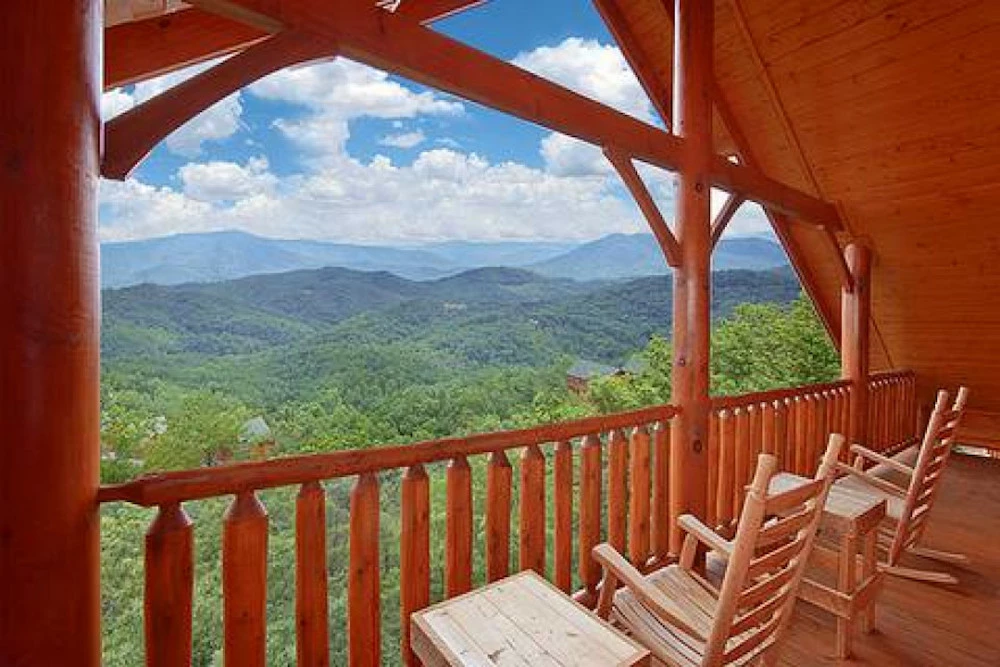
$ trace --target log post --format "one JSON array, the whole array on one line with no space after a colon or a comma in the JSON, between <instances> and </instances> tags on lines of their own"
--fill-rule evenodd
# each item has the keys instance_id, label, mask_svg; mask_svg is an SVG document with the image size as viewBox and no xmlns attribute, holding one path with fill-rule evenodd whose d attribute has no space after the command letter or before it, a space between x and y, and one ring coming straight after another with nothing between
<instances>
[{"instance_id":1,"label":"log post","mask_svg":"<svg viewBox=\"0 0 1000 667\"><path fill-rule=\"evenodd\" d=\"M858 243L852 243L845 248L845 257L853 278L853 290L842 290L841 374L843 379L851 382L847 439L849 443L867 444L867 433L869 400L868 381L870 357L870 335L871 297L870 288L871 252L867 247Z\"/></svg>"},{"instance_id":2,"label":"log post","mask_svg":"<svg viewBox=\"0 0 1000 667\"><path fill-rule=\"evenodd\" d=\"M4 99L0 109L0 401L3 440L0 444L0 568L5 575L0 601L0 665L57 665L95 667L101 664L98 507L96 499L99 480L99 313L98 249L96 236L100 130L102 2L95 0L39 0L4 4L0 24L0 78L4 83Z\"/></svg>"},{"instance_id":3,"label":"log post","mask_svg":"<svg viewBox=\"0 0 1000 667\"><path fill-rule=\"evenodd\" d=\"M672 403L681 409L672 426L670 498L671 551L677 553L681 536L675 522L680 514L691 513L704 518L707 507L707 446L709 423L709 367L711 280L711 217L709 172L712 160L712 109L714 1L708 0L675 0L673 132L685 140L684 162L677 176L677 211L676 234L680 249L680 263L673 271L673 346Z\"/></svg>"}]
</instances>

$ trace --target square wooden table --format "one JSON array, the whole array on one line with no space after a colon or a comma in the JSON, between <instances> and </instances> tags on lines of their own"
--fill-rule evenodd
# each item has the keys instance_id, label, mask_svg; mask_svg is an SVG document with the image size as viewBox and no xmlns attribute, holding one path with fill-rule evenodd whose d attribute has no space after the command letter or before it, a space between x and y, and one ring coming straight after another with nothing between
<instances>
[{"instance_id":1,"label":"square wooden table","mask_svg":"<svg viewBox=\"0 0 1000 667\"><path fill-rule=\"evenodd\" d=\"M831 564L836 571L836 582L832 586L821 582L810 573L804 578L799 593L800 598L832 613L836 618L836 658L847 658L851 655L852 632L858 618L863 618L863 628L867 633L874 630L875 600L882 578L877 567L877 543L878 527L886 514L886 501L882 498L834 485L830 490L820 522L817 542L811 562L820 566ZM772 478L769 491L775 493L789 490L811 480L789 473L780 473ZM824 545L834 545L831 549Z\"/></svg>"},{"instance_id":2,"label":"square wooden table","mask_svg":"<svg viewBox=\"0 0 1000 667\"><path fill-rule=\"evenodd\" d=\"M426 667L457 666L493 667L497 665L519 667L650 666L650 652L602 620L533 572L529 570L412 614L411 620L411 646Z\"/></svg>"}]
</instances>

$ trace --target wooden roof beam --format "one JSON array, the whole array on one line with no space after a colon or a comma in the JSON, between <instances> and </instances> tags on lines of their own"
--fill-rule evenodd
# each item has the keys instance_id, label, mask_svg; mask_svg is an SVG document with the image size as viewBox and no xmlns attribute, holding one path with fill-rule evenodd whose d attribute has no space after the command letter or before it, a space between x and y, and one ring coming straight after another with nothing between
<instances>
[{"instance_id":1,"label":"wooden roof beam","mask_svg":"<svg viewBox=\"0 0 1000 667\"><path fill-rule=\"evenodd\" d=\"M403 20L375 7L339 0L193 0L194 4L219 11L238 19L250 13L282 21L287 27L313 33L339 43L342 55L599 146L609 146L632 157L672 171L678 170L685 157L684 141L657 128L411 21ZM714 158L710 175L711 184L803 220L839 229L840 215L833 205L774 180L747 166L733 164L720 155Z\"/></svg>"},{"instance_id":2,"label":"wooden roof beam","mask_svg":"<svg viewBox=\"0 0 1000 667\"><path fill-rule=\"evenodd\" d=\"M272 21L268 22L270 29L260 25L256 26L220 14L218 4L215 13L195 7L152 18L120 24L106 29L104 35L104 90L131 84L242 50L260 41L280 27ZM485 0L423 0L419 2L404 2L396 13L418 23L428 24L459 12L484 4Z\"/></svg>"},{"instance_id":3,"label":"wooden roof beam","mask_svg":"<svg viewBox=\"0 0 1000 667\"><path fill-rule=\"evenodd\" d=\"M630 158L610 148L604 148L604 154L617 171L638 205L662 250L670 267L677 267L680 263L680 249L677 241L657 205L634 166Z\"/></svg>"},{"instance_id":4,"label":"wooden roof beam","mask_svg":"<svg viewBox=\"0 0 1000 667\"><path fill-rule=\"evenodd\" d=\"M621 9L619 0L593 0L595 7L621 50L623 55L667 128L672 125L672 94L669 81L665 82L658 76L635 36Z\"/></svg>"}]
</instances>

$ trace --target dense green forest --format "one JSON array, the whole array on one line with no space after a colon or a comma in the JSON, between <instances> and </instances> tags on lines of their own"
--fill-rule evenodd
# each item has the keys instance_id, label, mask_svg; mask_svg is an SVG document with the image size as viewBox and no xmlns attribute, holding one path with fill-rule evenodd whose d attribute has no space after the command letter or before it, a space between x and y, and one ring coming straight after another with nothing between
<instances>
[{"instance_id":1,"label":"dense green forest","mask_svg":"<svg viewBox=\"0 0 1000 667\"><path fill-rule=\"evenodd\" d=\"M245 278L222 283L134 287L104 292L102 424L104 482L122 481L149 471L213 465L250 457L259 439L274 440L269 456L375 446L528 425L668 401L669 393L671 284L665 276L621 282L579 282L548 278L517 269L480 269L437 281L413 282L389 274L323 269ZM827 380L837 374L837 356L789 270L717 272L714 283L713 390L728 393ZM153 515L149 510L114 504L101 513L106 665L133 665L142 663L142 536ZM268 639L269 665L294 665L294 488L261 493L271 518ZM221 520L228 498L186 504L196 526L195 665L221 664ZM343 664L349 479L327 483L332 664ZM384 657L393 665L398 655L398 472L382 475L382 570ZM638 359L636 375L597 379L583 396L566 389L566 370L577 357L617 364ZM443 564L443 473L432 468L433 591L440 596ZM477 582L482 580L483 461L473 460L477 537ZM264 421L268 434L247 428Z\"/></svg>"}]
</instances>

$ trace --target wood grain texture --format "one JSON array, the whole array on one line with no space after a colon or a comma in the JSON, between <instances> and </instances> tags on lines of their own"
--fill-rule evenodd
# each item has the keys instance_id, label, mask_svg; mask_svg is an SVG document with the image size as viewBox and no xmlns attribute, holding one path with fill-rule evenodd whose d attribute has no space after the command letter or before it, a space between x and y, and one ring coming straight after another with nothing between
<instances>
[{"instance_id":1,"label":"wood grain texture","mask_svg":"<svg viewBox=\"0 0 1000 667\"><path fill-rule=\"evenodd\" d=\"M650 547L651 527L650 521L651 483L651 439L648 430L643 426L635 429L631 434L629 452L629 482L628 541L630 561L634 564L643 565L649 560L651 553Z\"/></svg>"},{"instance_id":2,"label":"wood grain texture","mask_svg":"<svg viewBox=\"0 0 1000 667\"><path fill-rule=\"evenodd\" d=\"M263 667L266 663L266 631L268 514L253 491L238 494L224 516L222 553L223 569L224 633L224 659L226 667Z\"/></svg>"},{"instance_id":3,"label":"wood grain texture","mask_svg":"<svg viewBox=\"0 0 1000 667\"><path fill-rule=\"evenodd\" d=\"M326 524L326 495L321 483L311 482L302 486L296 499L296 645L298 666L323 667L329 666L327 561Z\"/></svg>"},{"instance_id":4,"label":"wood grain texture","mask_svg":"<svg viewBox=\"0 0 1000 667\"><path fill-rule=\"evenodd\" d=\"M192 522L180 505L173 504L160 508L145 537L145 583L144 594L146 667L170 667L174 665L190 665L192 657L193 547L194 549Z\"/></svg>"},{"instance_id":5,"label":"wood grain texture","mask_svg":"<svg viewBox=\"0 0 1000 667\"><path fill-rule=\"evenodd\" d=\"M601 527L602 445L598 435L589 435L584 438L580 453L580 497L578 547L578 567L580 579L589 594L596 600L596 589L600 579L600 568L592 558L591 551L601 541Z\"/></svg>"},{"instance_id":6,"label":"wood grain texture","mask_svg":"<svg viewBox=\"0 0 1000 667\"><path fill-rule=\"evenodd\" d=\"M499 451L491 454L487 465L486 542L486 570L488 583L507 577L510 568L511 504L512 469L505 452Z\"/></svg>"},{"instance_id":7,"label":"wood grain texture","mask_svg":"<svg viewBox=\"0 0 1000 667\"><path fill-rule=\"evenodd\" d=\"M625 551L627 520L627 497L628 459L628 439L622 430L615 430L608 435L607 496L607 540L617 551L621 552Z\"/></svg>"},{"instance_id":8,"label":"wood grain texture","mask_svg":"<svg viewBox=\"0 0 1000 667\"><path fill-rule=\"evenodd\" d=\"M572 577L573 526L573 498L574 492L573 447L570 441L560 441L555 448L553 479L554 511L554 549L553 564L554 568L553 583L566 594L571 593Z\"/></svg>"},{"instance_id":9,"label":"wood grain texture","mask_svg":"<svg viewBox=\"0 0 1000 667\"><path fill-rule=\"evenodd\" d=\"M429 479L422 465L409 467L403 477L401 487L400 584L400 605L401 651L404 663L409 666L419 666L411 646L410 620L413 613L428 606L430 602L430 490Z\"/></svg>"},{"instance_id":10,"label":"wood grain texture","mask_svg":"<svg viewBox=\"0 0 1000 667\"><path fill-rule=\"evenodd\" d=\"M348 661L351 667L375 667L381 663L381 603L379 543L379 483L377 475L369 473L359 477L351 494L350 511L350 531L347 611Z\"/></svg>"},{"instance_id":11,"label":"wood grain texture","mask_svg":"<svg viewBox=\"0 0 1000 667\"><path fill-rule=\"evenodd\" d=\"M521 461L520 497L519 566L520 571L530 569L544 577L546 556L546 523L545 460L541 450L536 444L525 448Z\"/></svg>"},{"instance_id":12,"label":"wood grain texture","mask_svg":"<svg viewBox=\"0 0 1000 667\"><path fill-rule=\"evenodd\" d=\"M465 457L459 457L452 460L447 469L446 510L446 545L445 586L447 597L453 597L469 591L472 586L472 551L473 529L472 486L470 465Z\"/></svg>"}]
</instances>

